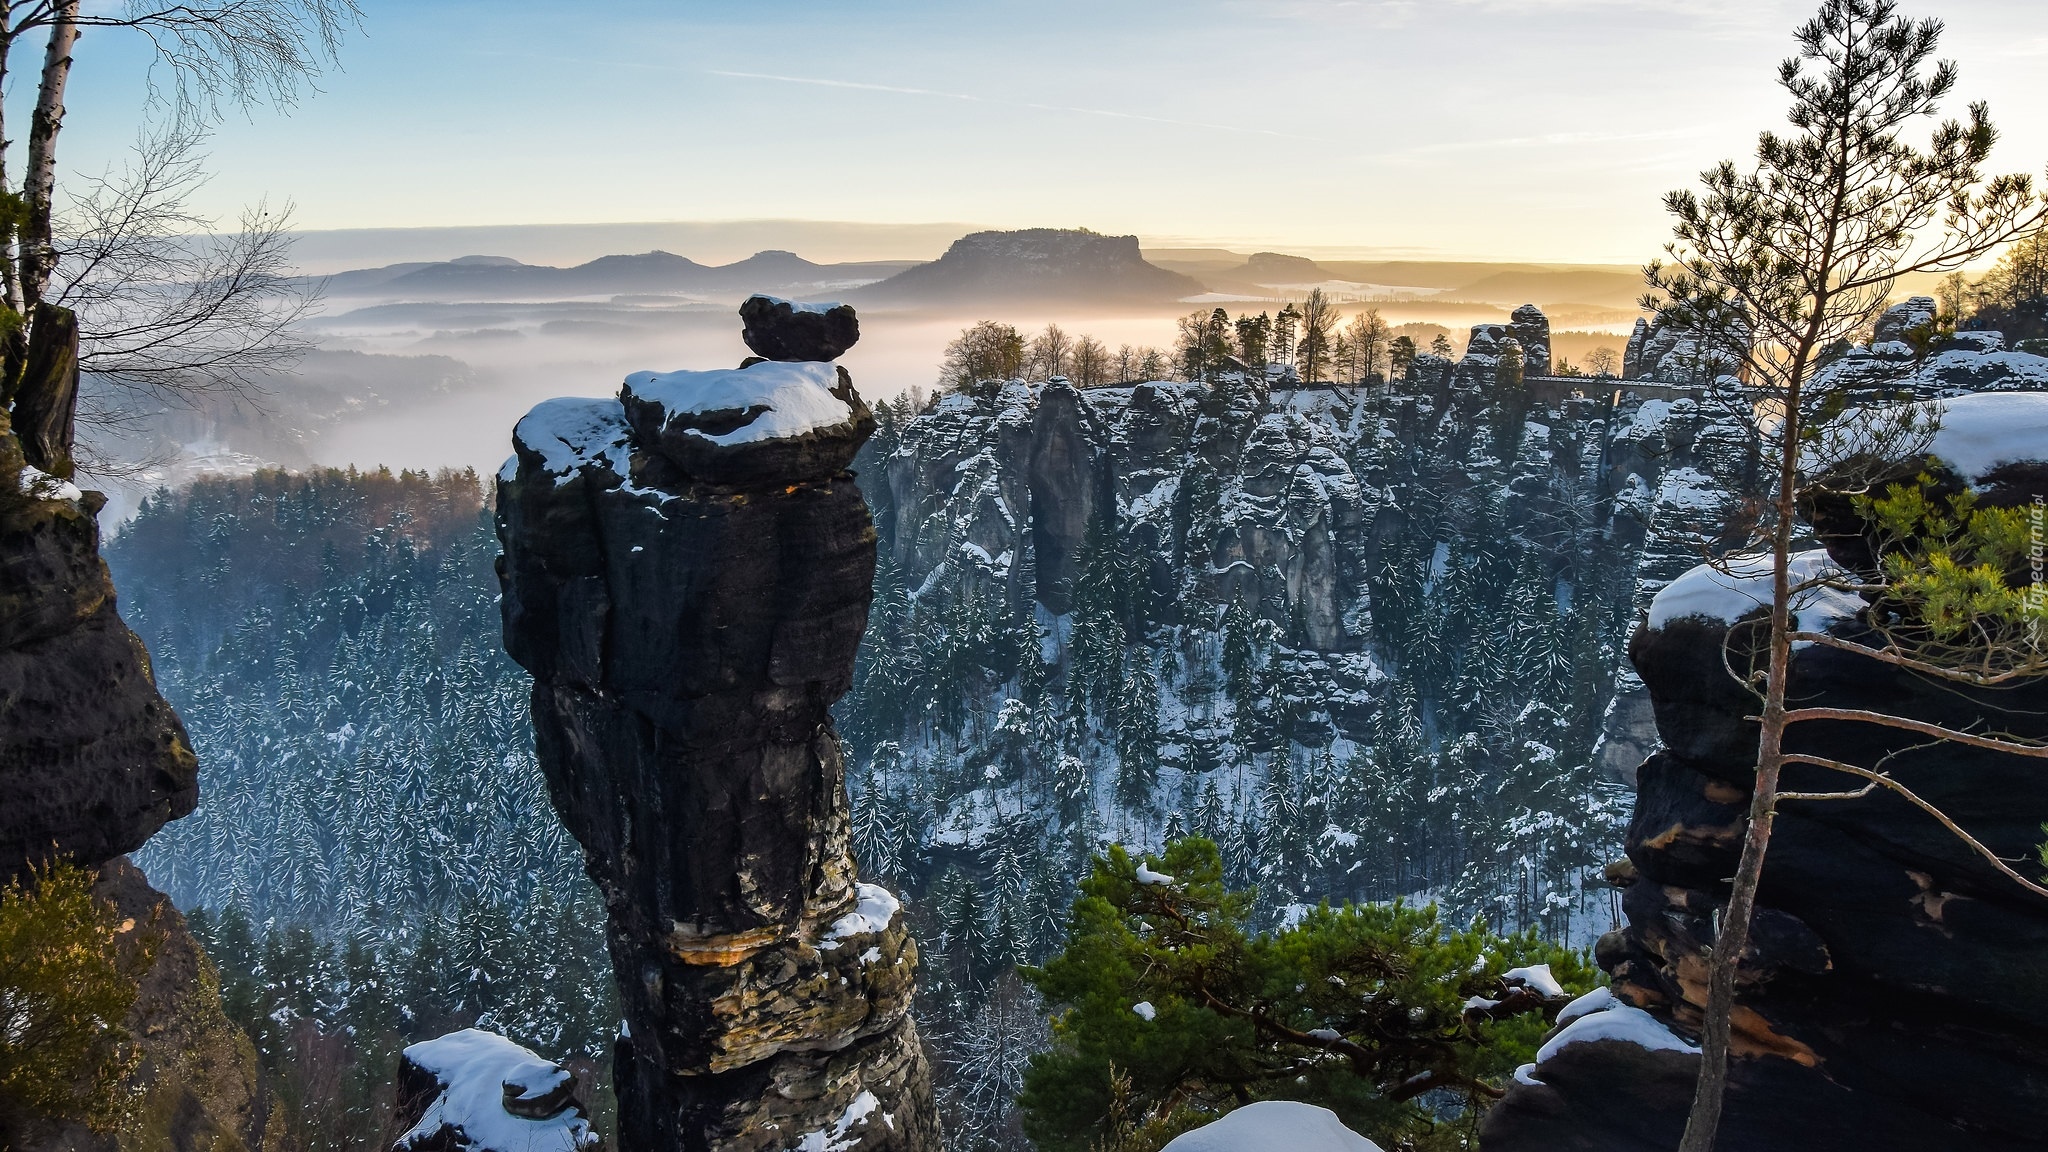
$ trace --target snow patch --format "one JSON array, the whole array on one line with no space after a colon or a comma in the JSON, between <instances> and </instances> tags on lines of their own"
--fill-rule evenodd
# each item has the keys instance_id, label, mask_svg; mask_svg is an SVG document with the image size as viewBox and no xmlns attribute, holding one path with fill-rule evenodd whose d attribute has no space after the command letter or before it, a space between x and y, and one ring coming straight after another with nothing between
<instances>
[{"instance_id":1,"label":"snow patch","mask_svg":"<svg viewBox=\"0 0 2048 1152\"><path fill-rule=\"evenodd\" d=\"M514 432L515 440L540 457L542 468L559 486L573 476L583 465L602 460L618 473L624 476L629 428L618 400L568 397L542 401L517 423ZM500 479L517 478L516 458L508 464L512 471L510 477L501 468Z\"/></svg>"},{"instance_id":2,"label":"snow patch","mask_svg":"<svg viewBox=\"0 0 2048 1152\"><path fill-rule=\"evenodd\" d=\"M1207 1125L1185 1132L1168 1143L1161 1152L1383 1152L1379 1145L1345 1127L1332 1110L1294 1101L1268 1100L1248 1104Z\"/></svg>"},{"instance_id":3,"label":"snow patch","mask_svg":"<svg viewBox=\"0 0 2048 1152\"><path fill-rule=\"evenodd\" d=\"M795 312L804 313L823 314L842 305L838 302L816 302L794 301L763 294L756 294L775 304L787 305Z\"/></svg>"},{"instance_id":4,"label":"snow patch","mask_svg":"<svg viewBox=\"0 0 2048 1152\"><path fill-rule=\"evenodd\" d=\"M901 907L899 899L882 886L862 882L857 884L857 905L855 910L840 917L817 946L824 950L835 949L844 938L881 932L887 928Z\"/></svg>"},{"instance_id":5,"label":"snow patch","mask_svg":"<svg viewBox=\"0 0 2048 1152\"><path fill-rule=\"evenodd\" d=\"M1597 1041L1618 1041L1649 1050L1666 1050L1697 1054L1700 1048L1685 1041L1647 1011L1624 1004L1616 1000L1602 1010L1587 1013L1575 1019L1544 1044L1537 1053L1537 1065L1545 1063L1570 1044Z\"/></svg>"},{"instance_id":6,"label":"snow patch","mask_svg":"<svg viewBox=\"0 0 2048 1152\"><path fill-rule=\"evenodd\" d=\"M1649 608L1649 628L1660 629L1679 619L1699 617L1730 625L1753 612L1769 607L1772 594L1772 557L1767 554L1730 555L1719 562L1727 571L1709 563L1696 566L1658 592ZM1856 593L1818 585L1795 594L1792 601L1799 631L1822 632L1836 621L1855 617L1866 605ZM1833 563L1824 549L1815 549L1793 555L1788 564L1793 585L1822 578L1854 579L1852 575Z\"/></svg>"},{"instance_id":7,"label":"snow patch","mask_svg":"<svg viewBox=\"0 0 2048 1152\"><path fill-rule=\"evenodd\" d=\"M1136 869L1136 879L1140 884L1151 885L1171 885L1174 881L1174 876L1154 871L1141 862Z\"/></svg>"},{"instance_id":8,"label":"snow patch","mask_svg":"<svg viewBox=\"0 0 2048 1152\"><path fill-rule=\"evenodd\" d=\"M1939 421L1930 450L1972 483L2002 464L2048 458L2048 394L2033 392L1971 394L1921 407L1932 409Z\"/></svg>"},{"instance_id":9,"label":"snow patch","mask_svg":"<svg viewBox=\"0 0 2048 1152\"><path fill-rule=\"evenodd\" d=\"M82 498L82 492L75 484L50 475L31 465L24 464L18 480L19 489L22 494L37 499L76 501Z\"/></svg>"},{"instance_id":10,"label":"snow patch","mask_svg":"<svg viewBox=\"0 0 2048 1152\"><path fill-rule=\"evenodd\" d=\"M797 1146L797 1152L847 1152L861 1143L862 1137L858 1135L849 1137L849 1133L856 1124L860 1124L879 1109L879 1100L869 1091L863 1090L845 1109L830 1131L816 1130L802 1135ZM893 1120L885 1112L882 1116L883 1122L893 1129Z\"/></svg>"},{"instance_id":11,"label":"snow patch","mask_svg":"<svg viewBox=\"0 0 2048 1152\"><path fill-rule=\"evenodd\" d=\"M625 378L625 392L662 406L672 423L678 415L703 416L732 413L746 414L746 422L728 432L713 434L696 428L682 429L684 435L725 446L793 437L847 423L853 415L849 404L830 391L838 383L837 368L830 363L764 361L745 369L635 373Z\"/></svg>"},{"instance_id":12,"label":"snow patch","mask_svg":"<svg viewBox=\"0 0 2048 1152\"><path fill-rule=\"evenodd\" d=\"M570 1107L551 1118L536 1120L512 1115L502 1107L507 1087L519 1088L523 1097L539 1097L557 1088L569 1072L505 1038L479 1029L467 1029L406 1047L403 1055L445 1085L415 1126L397 1140L395 1147L402 1150L419 1146L445 1128L460 1128L473 1147L501 1152L573 1152L596 1145L598 1139L586 1118Z\"/></svg>"},{"instance_id":13,"label":"snow patch","mask_svg":"<svg viewBox=\"0 0 2048 1152\"><path fill-rule=\"evenodd\" d=\"M1566 991L1555 978L1549 965L1545 964L1514 968L1503 974L1503 981L1509 985L1522 984L1546 999L1563 997Z\"/></svg>"},{"instance_id":14,"label":"snow patch","mask_svg":"<svg viewBox=\"0 0 2048 1152\"><path fill-rule=\"evenodd\" d=\"M1604 985L1593 989L1575 999L1559 1012L1556 1023L1560 1026L1565 1025L1585 1015L1606 1010L1616 1002L1609 987Z\"/></svg>"}]
</instances>

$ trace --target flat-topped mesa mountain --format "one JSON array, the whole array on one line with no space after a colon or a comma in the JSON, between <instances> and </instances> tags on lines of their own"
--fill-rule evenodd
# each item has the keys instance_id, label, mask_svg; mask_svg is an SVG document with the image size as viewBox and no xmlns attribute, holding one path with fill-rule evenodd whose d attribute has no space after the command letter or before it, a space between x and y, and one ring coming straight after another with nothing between
<instances>
[{"instance_id":1,"label":"flat-topped mesa mountain","mask_svg":"<svg viewBox=\"0 0 2048 1152\"><path fill-rule=\"evenodd\" d=\"M876 539L864 499L847 468L875 422L842 367L794 356L837 354L857 335L851 311L748 301L744 337L760 359L739 370L633 374L615 399L546 401L518 423L496 497L505 648L535 678L531 701L538 756L554 802L604 899L624 1018L614 1057L623 1148L736 1151L819 1147L936 1152L938 1141L929 1078L910 1007L917 953L896 899L880 886L858 883L849 851L849 811L840 743L828 708L847 690L872 597Z\"/></svg>"},{"instance_id":2,"label":"flat-topped mesa mountain","mask_svg":"<svg viewBox=\"0 0 2048 1152\"><path fill-rule=\"evenodd\" d=\"M22 879L33 869L64 860L95 872L93 895L121 920L115 946L130 960L143 948L154 949L124 1021L140 1060L121 1083L167 1147L256 1147L255 1054L246 1037L227 1020L208 963L177 910L124 858L166 823L192 812L198 797L196 760L178 716L158 692L143 644L117 614L113 583L99 552L98 515L105 497L72 484L70 408L77 384L75 345L51 374L29 379L9 410L0 406L0 884ZM17 1111L12 1094L0 1099L0 1146L18 1152L113 1152L115 1136L91 1131L83 1122ZM6 1042L13 1043L21 1016L9 1015Z\"/></svg>"},{"instance_id":3,"label":"flat-topped mesa mountain","mask_svg":"<svg viewBox=\"0 0 2048 1152\"><path fill-rule=\"evenodd\" d=\"M570 268L528 264L504 257L468 256L444 262L410 263L345 272L318 280L325 293L338 296L371 296L417 300L512 301L629 294L695 294L736 298L755 292L803 294L812 291L834 292L884 279L913 266L913 261L884 261L817 264L788 251L767 250L731 264L711 267L669 252L657 251L633 255L607 255Z\"/></svg>"},{"instance_id":4,"label":"flat-topped mesa mountain","mask_svg":"<svg viewBox=\"0 0 2048 1152\"><path fill-rule=\"evenodd\" d=\"M914 267L848 295L859 302L892 305L963 304L1058 300L1103 303L1168 303L1205 291L1199 280L1149 264L1142 256L1136 236L1109 236L1082 229L1030 229L973 233L953 243L941 259Z\"/></svg>"},{"instance_id":5,"label":"flat-topped mesa mountain","mask_svg":"<svg viewBox=\"0 0 2048 1152\"><path fill-rule=\"evenodd\" d=\"M2040 1117L2048 1112L2048 999L2039 994L2048 940L2048 900L2019 888L1923 811L1883 789L1861 800L1782 802L1762 876L1751 947L1742 960L1722 1146L1747 1151L1982 1152L2041 1147ZM1651 695L1665 748L1643 764L1624 868L1626 927L1602 939L1596 953L1613 984L1561 1014L1562 1025L1486 1120L1486 1152L1661 1152L1676 1145L1691 1102L1714 919L1740 851L1756 755L1755 700L1723 671L1723 640L1734 623L1763 613L1770 597L1767 565L1726 573L1700 566L1660 592L1630 653ZM1787 749L1883 769L2010 862L2033 859L2048 817L2048 784L2034 759L1866 723L1796 724ZM1868 709L1964 731L1991 726L2023 741L2048 738L2048 677L1985 692L1924 677L1830 646L1804 644L1793 653L1791 695L1803 707ZM1939 490L1977 489L1985 506L2022 506L2048 496L2048 394L1966 396L1949 400L1927 457L1907 461L1893 477L1908 484L1925 469ZM1801 573L1870 571L1881 546L1845 498L1807 509L1828 546L1797 558ZM1800 627L1871 640L1866 603L1857 594L1818 587L1800 602ZM1849 791L1855 779L1794 764L1781 781L1787 792Z\"/></svg>"}]
</instances>

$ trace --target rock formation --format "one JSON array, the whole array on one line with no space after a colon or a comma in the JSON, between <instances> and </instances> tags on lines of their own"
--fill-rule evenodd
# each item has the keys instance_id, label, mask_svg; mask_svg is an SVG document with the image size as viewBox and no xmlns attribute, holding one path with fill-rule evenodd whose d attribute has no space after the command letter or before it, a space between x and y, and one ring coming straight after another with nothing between
<instances>
[{"instance_id":1,"label":"rock formation","mask_svg":"<svg viewBox=\"0 0 2048 1152\"><path fill-rule=\"evenodd\" d=\"M145 933L154 941L155 955L123 1025L136 1042L142 1061L124 1085L139 1098L139 1127L124 1147L236 1148L255 1145L255 1054L247 1039L224 1016L213 971L176 910L122 856L197 803L197 764L177 716L156 690L144 645L118 617L110 576L99 554L98 512L104 499L30 463L31 458L69 475L70 397L75 386L75 363L60 348L44 358L48 382L24 398L36 428L27 453L0 409L0 883L23 877L31 866L59 858L99 869L95 893L123 918L123 947L136 947ZM113 1152L117 1141L74 1124L33 1122L9 1136L18 1152Z\"/></svg>"},{"instance_id":2,"label":"rock formation","mask_svg":"<svg viewBox=\"0 0 2048 1152\"><path fill-rule=\"evenodd\" d=\"M176 714L155 690L145 649L116 613L113 585L98 551L100 497L29 465L0 412L0 880L16 875L28 862L59 856L94 865L135 849L167 821L190 812L197 800L197 765Z\"/></svg>"},{"instance_id":3,"label":"rock formation","mask_svg":"<svg viewBox=\"0 0 2048 1152\"><path fill-rule=\"evenodd\" d=\"M1531 376L1546 376L1552 371L1552 358L1550 340L1550 324L1544 312L1535 304L1524 304L1513 311L1506 333L1516 340L1523 352L1525 374Z\"/></svg>"},{"instance_id":4,"label":"rock formation","mask_svg":"<svg viewBox=\"0 0 2048 1152\"><path fill-rule=\"evenodd\" d=\"M1720 1145L1749 1152L2019 1149L2040 1147L2039 1117L2048 1111L2048 1002L2038 992L2048 941L2048 903L2003 878L1925 813L1886 791L1865 800L1787 803L1781 807L1760 889L1754 941L1740 968L1735 1047ZM1766 568L1746 577L1697 568L1659 594L1630 651L1653 702L1665 749L1642 764L1626 863L1610 871L1625 886L1626 927L1602 939L1596 953L1613 986L1576 1007L1486 1121L1487 1152L1661 1152L1675 1146L1690 1103L1713 920L1739 852L1755 757L1754 701L1721 670L1725 632L1768 598ZM2048 817L2048 788L2036 761L1859 723L1795 726L1789 747L1886 769L2010 861L2032 858ZM1794 654L1792 693L1803 705L1872 708L1961 729L1992 725L2022 738L2048 738L2048 680L1994 692L1959 690L1835 649L1808 645ZM2015 505L2048 496L2048 396L1980 396L1953 401L1927 463L1939 485L1974 484L1988 505ZM1801 561L1868 571L1872 542L1848 524L1846 507L1809 508L1829 548ZM1802 624L1852 636L1867 633L1860 598L1820 589L1802 607ZM1782 783L1794 791L1841 790L1845 778L1795 765Z\"/></svg>"},{"instance_id":5,"label":"rock formation","mask_svg":"<svg viewBox=\"0 0 2048 1152\"><path fill-rule=\"evenodd\" d=\"M1205 291L1195 279L1144 261L1136 236L1107 236L1080 228L977 232L955 241L939 259L854 291L855 300L887 304L945 303L954 305L976 301L1061 300L1168 302Z\"/></svg>"},{"instance_id":6,"label":"rock formation","mask_svg":"<svg viewBox=\"0 0 2048 1152\"><path fill-rule=\"evenodd\" d=\"M407 1047L402 1054L396 1090L395 1125L401 1133L393 1144L394 1152L584 1152L600 1145L578 1093L575 1074L500 1036L478 1029L467 1029Z\"/></svg>"},{"instance_id":7,"label":"rock formation","mask_svg":"<svg viewBox=\"0 0 2048 1152\"><path fill-rule=\"evenodd\" d=\"M1913 297L1887 310L1874 325L1870 344L1853 347L1823 370L1818 379L1825 386L1845 388L1876 399L1904 395L1926 399L1994 391L2034 391L2048 389L2048 357L2006 348L2003 335L1994 331L1959 331L1945 334L1935 326L1936 302L1930 297Z\"/></svg>"},{"instance_id":8,"label":"rock formation","mask_svg":"<svg viewBox=\"0 0 2048 1152\"><path fill-rule=\"evenodd\" d=\"M1499 354L1527 338L1547 355L1547 318L1525 306L1511 326L1478 325L1462 361L1418 355L1394 395L1368 402L1348 390L1295 389L1237 375L1213 384L1162 381L1088 389L1020 381L943 396L892 433L868 471L886 475L887 489L872 496L897 568L911 589L962 571L1010 614L1028 613L1033 599L1052 617L1069 613L1090 523L1111 516L1124 525L1154 598L1203 605L1208 619L1236 599L1289 633L1326 724L1355 736L1370 724L1382 675L1366 648L1372 608L1361 587L1389 558L1382 545L1418 507L1488 499L1495 484L1510 532L1577 516L1596 520L1629 563L1638 605L1728 539L1728 523L1756 482L1755 445L1736 415L1709 402L1638 395L1627 386L1595 388L1600 396L1535 397L1511 467L1487 443ZM1656 743L1647 695L1626 673L1601 755L1611 777L1625 781ZM1455 466L1422 479L1411 469L1432 458ZM1201 542L1199 554L1175 555L1187 540Z\"/></svg>"},{"instance_id":9,"label":"rock formation","mask_svg":"<svg viewBox=\"0 0 2048 1152\"><path fill-rule=\"evenodd\" d=\"M1726 337L1707 337L1688 327L1662 319L1647 321L1639 318L1624 351L1622 378L1697 386L1710 385L1720 376L1734 371L1741 358L1739 349L1731 346Z\"/></svg>"},{"instance_id":10,"label":"rock formation","mask_svg":"<svg viewBox=\"0 0 2048 1152\"><path fill-rule=\"evenodd\" d=\"M547 401L514 429L515 456L499 475L498 514L506 649L535 676L532 705L539 757L557 807L609 907L608 937L625 1015L615 1058L622 1147L641 1149L781 1149L816 1143L875 1150L937 1148L936 1124L919 1036L908 1013L917 953L893 896L857 880L848 851L848 809L840 747L828 709L847 689L871 599L876 535L848 465L874 424L845 371L823 361L769 361L730 371L633 374L616 399ZM749 305L749 340L756 346L803 347L779 308Z\"/></svg>"}]
</instances>

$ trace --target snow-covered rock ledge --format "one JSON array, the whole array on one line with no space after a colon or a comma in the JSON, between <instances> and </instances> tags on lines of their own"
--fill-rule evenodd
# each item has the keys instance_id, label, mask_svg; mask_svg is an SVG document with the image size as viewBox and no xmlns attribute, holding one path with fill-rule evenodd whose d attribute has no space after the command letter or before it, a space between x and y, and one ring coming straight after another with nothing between
<instances>
[{"instance_id":1,"label":"snow-covered rock ledge","mask_svg":"<svg viewBox=\"0 0 2048 1152\"><path fill-rule=\"evenodd\" d=\"M408 1127L394 1144L394 1152L581 1152L600 1146L585 1107L576 1094L577 1080L570 1071L499 1035L476 1029L466 1029L405 1048L400 1063L397 1108L399 1120Z\"/></svg>"},{"instance_id":2,"label":"snow-covered rock ledge","mask_svg":"<svg viewBox=\"0 0 2048 1152\"><path fill-rule=\"evenodd\" d=\"M1163 1152L1382 1152L1380 1146L1344 1126L1336 1114L1329 1109L1296 1101L1268 1100L1245 1105L1211 1123L1178 1135L1164 1147Z\"/></svg>"},{"instance_id":3,"label":"snow-covered rock ledge","mask_svg":"<svg viewBox=\"0 0 2048 1152\"><path fill-rule=\"evenodd\" d=\"M773 479L793 481L823 478L845 470L873 427L873 416L842 368L829 363L760 361L736 370L640 372L627 377L618 399L637 442L650 447L692 479L731 484Z\"/></svg>"}]
</instances>

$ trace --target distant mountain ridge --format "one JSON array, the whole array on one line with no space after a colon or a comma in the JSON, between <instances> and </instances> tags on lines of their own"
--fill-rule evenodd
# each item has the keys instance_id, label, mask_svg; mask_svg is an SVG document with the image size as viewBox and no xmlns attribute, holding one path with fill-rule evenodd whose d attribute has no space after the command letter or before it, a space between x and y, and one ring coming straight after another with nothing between
<instances>
[{"instance_id":1,"label":"distant mountain ridge","mask_svg":"<svg viewBox=\"0 0 2048 1152\"><path fill-rule=\"evenodd\" d=\"M503 256L467 256L440 262L409 262L312 278L331 296L375 295L438 300L463 299L511 300L636 293L699 293L727 295L761 292L827 289L839 290L884 279L913 266L914 261L884 261L817 264L788 251L767 250L731 264L710 267L679 255L660 250L631 255L608 255L571 267L526 264Z\"/></svg>"},{"instance_id":2,"label":"distant mountain ridge","mask_svg":"<svg viewBox=\"0 0 2048 1152\"><path fill-rule=\"evenodd\" d=\"M710 266L666 250L607 255L571 266L530 264L502 255L469 255L442 261L410 261L304 279L330 296L449 302L558 300L579 297L674 294L733 300L753 292L808 298L841 298L871 306L947 306L1049 302L1170 305L1209 292L1299 292L1318 282L1415 289L1447 299L1502 304L1530 301L1628 308L1640 291L1640 271L1616 266L1462 262L1322 260L1268 250L1245 255L1221 249L1142 249L1137 236L1111 236L1086 229L1032 228L976 231L957 239L937 261L893 260L817 263L788 250L766 249L733 263Z\"/></svg>"}]
</instances>

